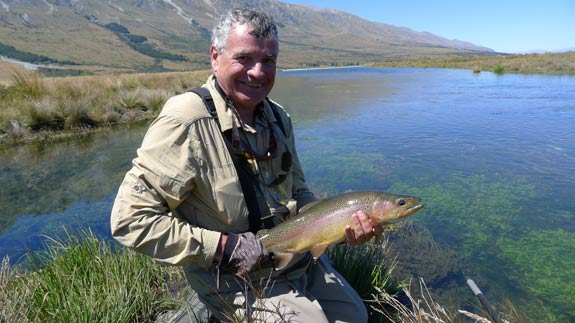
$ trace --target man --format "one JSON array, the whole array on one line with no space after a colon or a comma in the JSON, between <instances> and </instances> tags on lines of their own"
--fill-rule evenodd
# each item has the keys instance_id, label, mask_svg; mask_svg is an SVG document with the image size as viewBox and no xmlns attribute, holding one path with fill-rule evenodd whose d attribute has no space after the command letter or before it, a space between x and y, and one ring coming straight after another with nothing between
<instances>
[{"instance_id":1,"label":"man","mask_svg":"<svg viewBox=\"0 0 575 323\"><path fill-rule=\"evenodd\" d=\"M277 30L272 20L264 14L249 10L232 10L222 17L213 32L210 55L213 74L203 87L209 90L209 98L190 92L175 96L168 100L159 116L151 125L120 188L111 215L112 234L121 243L166 264L182 266L188 282L216 319L224 321L247 317L268 322L284 321L297 322L367 322L366 309L358 295L324 258L314 261L308 253L299 255L284 269L274 270L271 258L254 234L259 229L276 225L316 198L306 185L296 152L291 121L283 109L266 98L274 85L278 52ZM354 245L362 243L381 231L380 226L373 226L364 213L352 215L353 226L346 228L347 242Z\"/></svg>"}]
</instances>

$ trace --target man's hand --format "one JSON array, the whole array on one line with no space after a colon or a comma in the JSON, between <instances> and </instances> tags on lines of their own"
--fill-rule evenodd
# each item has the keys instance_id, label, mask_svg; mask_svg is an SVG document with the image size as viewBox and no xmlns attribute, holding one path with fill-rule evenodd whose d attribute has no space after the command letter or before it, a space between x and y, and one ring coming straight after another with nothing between
<instances>
[{"instance_id":1,"label":"man's hand","mask_svg":"<svg viewBox=\"0 0 575 323\"><path fill-rule=\"evenodd\" d=\"M373 237L378 235L382 233L383 229L381 225L375 224L372 220L367 217L363 211L358 211L352 215L352 225L347 225L345 229L346 241L349 245L356 246L360 245L368 241Z\"/></svg>"},{"instance_id":2,"label":"man's hand","mask_svg":"<svg viewBox=\"0 0 575 323\"><path fill-rule=\"evenodd\" d=\"M241 275L273 263L270 254L266 251L257 237L251 232L237 234L231 233L227 233L227 238L223 247L223 252L220 263L220 267L223 271L235 273Z\"/></svg>"}]
</instances>

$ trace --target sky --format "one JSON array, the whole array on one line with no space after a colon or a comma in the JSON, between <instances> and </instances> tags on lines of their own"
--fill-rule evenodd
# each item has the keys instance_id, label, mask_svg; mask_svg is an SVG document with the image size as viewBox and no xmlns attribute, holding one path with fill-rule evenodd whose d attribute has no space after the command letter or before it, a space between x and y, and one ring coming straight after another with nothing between
<instances>
[{"instance_id":1,"label":"sky","mask_svg":"<svg viewBox=\"0 0 575 323\"><path fill-rule=\"evenodd\" d=\"M416 31L426 31L445 38L466 41L504 53L524 53L536 51L557 51L569 49L575 50L575 0L435 0L280 0L287 3L309 5L320 8L335 8L359 16L364 19L412 29Z\"/></svg>"}]
</instances>

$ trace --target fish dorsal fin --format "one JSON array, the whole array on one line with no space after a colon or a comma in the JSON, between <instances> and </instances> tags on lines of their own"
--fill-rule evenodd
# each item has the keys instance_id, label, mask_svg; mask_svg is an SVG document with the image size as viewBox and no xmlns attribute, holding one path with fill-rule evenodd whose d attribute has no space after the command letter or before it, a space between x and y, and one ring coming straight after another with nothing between
<instances>
[{"instance_id":1,"label":"fish dorsal fin","mask_svg":"<svg viewBox=\"0 0 575 323\"><path fill-rule=\"evenodd\" d=\"M329 245L330 244L321 244L314 246L310 251L314 259L318 259L325 251Z\"/></svg>"},{"instance_id":2,"label":"fish dorsal fin","mask_svg":"<svg viewBox=\"0 0 575 323\"><path fill-rule=\"evenodd\" d=\"M312 206L317 204L320 201L314 201L312 202L311 202L305 205L300 209L298 213L301 213L307 210L312 207Z\"/></svg>"},{"instance_id":3,"label":"fish dorsal fin","mask_svg":"<svg viewBox=\"0 0 575 323\"><path fill-rule=\"evenodd\" d=\"M274 256L274 266L275 270L280 270L284 268L290 263L294 256L294 254L292 253L283 253L279 252L273 254Z\"/></svg>"}]
</instances>

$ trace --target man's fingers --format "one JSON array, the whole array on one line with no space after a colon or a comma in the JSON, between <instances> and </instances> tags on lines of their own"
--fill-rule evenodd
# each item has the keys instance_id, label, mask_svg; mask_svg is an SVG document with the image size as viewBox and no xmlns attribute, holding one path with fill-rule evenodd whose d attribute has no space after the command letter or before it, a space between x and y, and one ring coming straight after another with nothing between
<instances>
[{"instance_id":1,"label":"man's fingers","mask_svg":"<svg viewBox=\"0 0 575 323\"><path fill-rule=\"evenodd\" d=\"M352 222L351 226L346 226L346 239L348 244L355 246L362 244L369 240L374 234L373 228L371 224L370 220L364 212L360 211L352 215Z\"/></svg>"},{"instance_id":2,"label":"man's fingers","mask_svg":"<svg viewBox=\"0 0 575 323\"><path fill-rule=\"evenodd\" d=\"M355 233L353 229L352 229L350 225L347 225L345 229L346 240L348 244L353 246L358 245L358 243L355 237Z\"/></svg>"},{"instance_id":3,"label":"man's fingers","mask_svg":"<svg viewBox=\"0 0 575 323\"><path fill-rule=\"evenodd\" d=\"M363 235L370 235L372 232L372 226L370 220L364 212L360 211L359 210L356 214L358 215L359 225L360 229L357 231L363 233ZM365 240L367 241L372 236L368 236Z\"/></svg>"}]
</instances>

